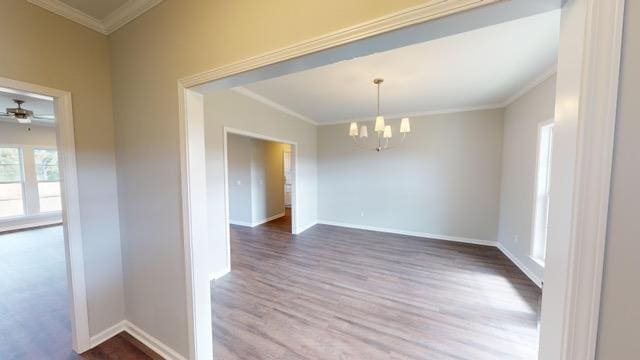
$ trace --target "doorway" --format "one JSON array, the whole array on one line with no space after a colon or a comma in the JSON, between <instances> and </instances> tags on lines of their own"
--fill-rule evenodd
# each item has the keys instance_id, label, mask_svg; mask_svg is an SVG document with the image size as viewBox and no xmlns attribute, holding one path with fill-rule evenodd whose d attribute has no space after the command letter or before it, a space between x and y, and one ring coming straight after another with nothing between
<instances>
[{"instance_id":1,"label":"doorway","mask_svg":"<svg viewBox=\"0 0 640 360\"><path fill-rule=\"evenodd\" d=\"M36 326L42 335L36 338L28 331L30 342L11 341L8 345L15 354L31 354L40 351L41 357L55 356L46 351L51 346L81 353L91 348L88 318L79 201L71 96L68 92L10 79L0 78L0 90L7 95L25 100L23 107L29 109L30 103L35 107L32 115L20 120L15 116L5 116L5 122L13 126L19 122L15 136L21 134L32 140L39 139L36 143L21 143L5 144L10 156L5 157L1 170L6 183L13 183L16 191L11 192L12 198L4 204L12 216L5 216L5 229L14 231L33 226L47 226L63 223L59 226L2 234L2 241L7 245L4 250L22 256L22 260L13 256L11 266L18 270L21 261L32 259L37 264L28 272L2 272L2 276L9 276L2 281L10 287L18 281L21 285L23 300L8 303L19 307L17 314L28 310L27 304L34 304L34 297L42 297L35 302L52 317L45 317L37 322L27 320L21 324L26 328ZM38 113L39 106L50 107L48 113ZM15 280L15 276L25 276L35 272L37 276ZM38 288L36 282L48 279L44 287ZM40 135L47 133L48 143L44 143ZM46 300L53 308L47 308L47 304L39 300Z\"/></svg>"},{"instance_id":2,"label":"doorway","mask_svg":"<svg viewBox=\"0 0 640 360\"><path fill-rule=\"evenodd\" d=\"M227 129L226 138L226 169L225 174L227 187L226 191L229 207L227 218L230 225L244 226L253 228L268 223L277 227L282 231L292 233L294 219L295 207L292 200L295 195L295 169L293 162L296 145L284 142L268 140L260 137L241 135Z\"/></svg>"},{"instance_id":3,"label":"doorway","mask_svg":"<svg viewBox=\"0 0 640 360\"><path fill-rule=\"evenodd\" d=\"M562 153L563 157L555 157L551 186L554 192L565 194L555 198L551 213L554 221L551 237L559 240L546 255L555 275L545 286L543 312L541 356L545 358L593 358L598 311L606 214L615 104L615 93L619 55L621 16L623 7L617 2L606 5L602 2L589 3L577 1L565 6L560 46L566 55L559 60L558 99L560 104L556 108L557 132L554 136L554 155ZM340 60L385 48L395 38L398 44L417 41L419 30L426 30L426 36L441 36L452 28L468 30L470 23L477 27L482 17L489 20L491 4L479 12L469 11L430 22L432 18L408 22L398 20L398 24L390 28L386 22L371 22L344 33L344 38L334 39L343 35L331 34L318 40L294 45L286 49L185 78L180 81L179 94L182 106L181 119L184 181L183 185L186 258L188 277L192 284L187 296L195 305L192 309L192 349L197 356L209 357L213 352L209 336L211 332L209 290L204 284L202 267L207 259L198 252L205 244L197 239L203 227L197 214L202 204L193 201L202 188L202 182L194 177L198 171L192 162L202 158L196 141L189 141L195 137L202 121L198 109L202 88L228 87L236 81L248 83L248 79L264 78ZM508 2L495 5L496 15L503 21L511 6L522 6L525 2ZM591 36L585 37L585 29L591 28L592 23L600 24ZM405 29L410 35L411 41L401 35ZM587 189L593 189L599 196L590 196ZM596 51L600 46L613 51ZM367 33L354 35L360 28ZM607 20L606 14L614 14ZM575 181L560 181L567 178ZM578 302L579 297L587 300ZM601 76L591 76L596 72ZM591 108L598 111L585 111Z\"/></svg>"}]
</instances>

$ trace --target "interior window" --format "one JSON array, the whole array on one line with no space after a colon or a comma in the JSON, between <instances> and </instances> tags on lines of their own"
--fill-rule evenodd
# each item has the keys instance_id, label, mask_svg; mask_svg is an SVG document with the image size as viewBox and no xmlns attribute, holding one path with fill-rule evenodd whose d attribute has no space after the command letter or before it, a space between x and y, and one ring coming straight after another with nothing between
<instances>
[{"instance_id":1,"label":"interior window","mask_svg":"<svg viewBox=\"0 0 640 360\"><path fill-rule=\"evenodd\" d=\"M538 133L538 156L537 165L536 188L533 237L532 257L544 264L546 253L546 246L548 238L549 220L550 178L553 129L553 122L540 125Z\"/></svg>"},{"instance_id":2,"label":"interior window","mask_svg":"<svg viewBox=\"0 0 640 360\"><path fill-rule=\"evenodd\" d=\"M39 212L61 211L61 199L60 180L58 162L58 155L57 150L51 149L34 149L34 157L36 168L36 175L38 184Z\"/></svg>"},{"instance_id":3,"label":"interior window","mask_svg":"<svg viewBox=\"0 0 640 360\"><path fill-rule=\"evenodd\" d=\"M11 217L24 215L23 186L23 175L22 158L21 149L12 147L2 147L0 150L0 217Z\"/></svg>"}]
</instances>

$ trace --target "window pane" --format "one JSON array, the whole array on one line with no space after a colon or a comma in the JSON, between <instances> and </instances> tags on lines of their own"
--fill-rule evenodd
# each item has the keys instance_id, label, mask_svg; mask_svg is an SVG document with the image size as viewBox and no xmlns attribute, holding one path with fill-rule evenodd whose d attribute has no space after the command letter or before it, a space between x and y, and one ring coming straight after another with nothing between
<instances>
[{"instance_id":1,"label":"window pane","mask_svg":"<svg viewBox=\"0 0 640 360\"><path fill-rule=\"evenodd\" d=\"M49 149L38 149L34 151L34 157L36 166L37 180L40 181L59 181L59 177L58 160L57 150Z\"/></svg>"},{"instance_id":2,"label":"window pane","mask_svg":"<svg viewBox=\"0 0 640 360\"><path fill-rule=\"evenodd\" d=\"M0 217L7 217L24 215L24 209L22 197L22 183L5 183L0 185Z\"/></svg>"},{"instance_id":3,"label":"window pane","mask_svg":"<svg viewBox=\"0 0 640 360\"><path fill-rule=\"evenodd\" d=\"M0 182L21 182L22 175L21 166L19 165L14 165L0 164Z\"/></svg>"},{"instance_id":4,"label":"window pane","mask_svg":"<svg viewBox=\"0 0 640 360\"><path fill-rule=\"evenodd\" d=\"M40 212L58 211L62 209L61 204L60 182L39 182L38 185L39 200Z\"/></svg>"},{"instance_id":5,"label":"window pane","mask_svg":"<svg viewBox=\"0 0 640 360\"><path fill-rule=\"evenodd\" d=\"M20 151L18 148L0 148L0 182L21 182L22 178Z\"/></svg>"},{"instance_id":6,"label":"window pane","mask_svg":"<svg viewBox=\"0 0 640 360\"><path fill-rule=\"evenodd\" d=\"M14 165L19 165L20 163L20 153L18 148L0 148L0 164L7 165L5 164Z\"/></svg>"}]
</instances>

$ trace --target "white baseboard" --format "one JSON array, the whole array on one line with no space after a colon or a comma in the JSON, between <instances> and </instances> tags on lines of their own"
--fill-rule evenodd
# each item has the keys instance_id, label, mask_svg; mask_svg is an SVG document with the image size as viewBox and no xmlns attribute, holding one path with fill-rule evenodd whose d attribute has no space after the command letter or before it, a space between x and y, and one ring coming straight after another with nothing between
<instances>
[{"instance_id":1,"label":"white baseboard","mask_svg":"<svg viewBox=\"0 0 640 360\"><path fill-rule=\"evenodd\" d=\"M343 227L366 230L380 232L389 233L412 236L426 238L430 239L441 240L472 244L497 247L497 242L495 241L476 239L463 237L443 235L420 232L402 230L396 229L376 227L354 224L322 220L318 220L318 224L322 224L334 226Z\"/></svg>"},{"instance_id":2,"label":"white baseboard","mask_svg":"<svg viewBox=\"0 0 640 360\"><path fill-rule=\"evenodd\" d=\"M62 220L61 215L57 215L49 216L36 216L29 218L22 219L18 218L14 220L3 221L0 225L0 233L4 232L20 230L26 230L32 228L53 225L62 224Z\"/></svg>"},{"instance_id":3,"label":"white baseboard","mask_svg":"<svg viewBox=\"0 0 640 360\"><path fill-rule=\"evenodd\" d=\"M229 223L235 225L250 227L254 227L285 216L284 212L279 214L251 223L242 221L230 220Z\"/></svg>"},{"instance_id":4,"label":"white baseboard","mask_svg":"<svg viewBox=\"0 0 640 360\"><path fill-rule=\"evenodd\" d=\"M159 340L145 332L141 329L135 325L127 321L126 321L125 331L159 355L163 358L169 360L186 360L186 358Z\"/></svg>"},{"instance_id":5,"label":"white baseboard","mask_svg":"<svg viewBox=\"0 0 640 360\"><path fill-rule=\"evenodd\" d=\"M228 274L230 272L230 268L227 268L220 271L211 273L209 275L209 279L210 281L215 280L217 280Z\"/></svg>"},{"instance_id":6,"label":"white baseboard","mask_svg":"<svg viewBox=\"0 0 640 360\"><path fill-rule=\"evenodd\" d=\"M317 224L319 222L314 221L302 226L298 226L296 230L295 234L300 234L305 231Z\"/></svg>"},{"instance_id":7,"label":"white baseboard","mask_svg":"<svg viewBox=\"0 0 640 360\"><path fill-rule=\"evenodd\" d=\"M127 320L123 320L96 335L91 338L91 348L95 347L124 331L146 346L164 359L171 360L185 360L187 359L168 346Z\"/></svg>"},{"instance_id":8,"label":"white baseboard","mask_svg":"<svg viewBox=\"0 0 640 360\"><path fill-rule=\"evenodd\" d=\"M542 280L513 254L500 243L498 243L497 246L500 251L508 258L528 277L539 287L542 288Z\"/></svg>"},{"instance_id":9,"label":"white baseboard","mask_svg":"<svg viewBox=\"0 0 640 360\"><path fill-rule=\"evenodd\" d=\"M97 334L90 339L91 349L99 345L109 339L124 331L126 326L126 321L123 320Z\"/></svg>"},{"instance_id":10,"label":"white baseboard","mask_svg":"<svg viewBox=\"0 0 640 360\"><path fill-rule=\"evenodd\" d=\"M252 223L252 227L253 227L269 222L274 220L285 216L285 212L278 214L267 218L262 220L257 221Z\"/></svg>"},{"instance_id":11,"label":"white baseboard","mask_svg":"<svg viewBox=\"0 0 640 360\"><path fill-rule=\"evenodd\" d=\"M248 222L232 220L229 220L229 223L233 225L243 226L248 227L252 227L252 224Z\"/></svg>"}]
</instances>

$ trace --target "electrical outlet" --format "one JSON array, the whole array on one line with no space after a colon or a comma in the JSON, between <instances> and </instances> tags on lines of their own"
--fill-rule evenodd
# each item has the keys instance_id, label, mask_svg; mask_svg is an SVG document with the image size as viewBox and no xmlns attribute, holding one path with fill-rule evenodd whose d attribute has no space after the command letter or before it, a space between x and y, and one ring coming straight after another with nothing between
<instances>
[{"instance_id":1,"label":"electrical outlet","mask_svg":"<svg viewBox=\"0 0 640 360\"><path fill-rule=\"evenodd\" d=\"M236 180L236 186L241 186L242 185L242 181L240 180Z\"/></svg>"},{"instance_id":2,"label":"electrical outlet","mask_svg":"<svg viewBox=\"0 0 640 360\"><path fill-rule=\"evenodd\" d=\"M364 215L366 214L362 211L360 215L362 217L366 216Z\"/></svg>"},{"instance_id":3,"label":"electrical outlet","mask_svg":"<svg viewBox=\"0 0 640 360\"><path fill-rule=\"evenodd\" d=\"M517 243L519 242L519 235L515 235L514 238L514 242Z\"/></svg>"}]
</instances>

